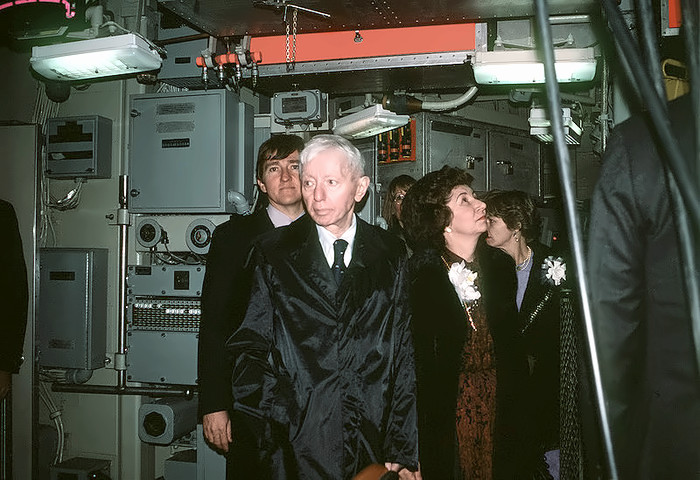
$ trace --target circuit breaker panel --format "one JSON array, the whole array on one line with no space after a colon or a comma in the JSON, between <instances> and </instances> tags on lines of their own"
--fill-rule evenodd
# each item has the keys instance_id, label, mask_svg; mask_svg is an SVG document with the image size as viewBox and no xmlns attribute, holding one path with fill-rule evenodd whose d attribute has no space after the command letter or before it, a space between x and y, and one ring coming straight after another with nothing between
<instances>
[{"instance_id":1,"label":"circuit breaker panel","mask_svg":"<svg viewBox=\"0 0 700 480\"><path fill-rule=\"evenodd\" d=\"M107 289L107 249L97 248L84 249L70 248L41 248L40 253L40 283L37 334L39 342L39 364L44 367L90 370L98 369L104 366L106 345Z\"/></svg>"},{"instance_id":2,"label":"circuit breaker panel","mask_svg":"<svg viewBox=\"0 0 700 480\"><path fill-rule=\"evenodd\" d=\"M130 210L135 213L202 213L207 214L236 212L236 198L244 196L250 201L255 183L253 168L253 134L254 116L252 106L240 101L236 94L224 89L219 90L132 95L130 107L130 133L129 178Z\"/></svg>"},{"instance_id":3,"label":"circuit breaker panel","mask_svg":"<svg viewBox=\"0 0 700 480\"><path fill-rule=\"evenodd\" d=\"M87 116L56 118L49 118L46 122L46 176L50 178L107 178L111 177L112 123L110 119L97 115Z\"/></svg>"},{"instance_id":4,"label":"circuit breaker panel","mask_svg":"<svg viewBox=\"0 0 700 480\"><path fill-rule=\"evenodd\" d=\"M195 385L197 378L197 357L198 335L201 312L200 298L205 269L203 265L157 265L151 266L129 266L127 274L127 381L162 384Z\"/></svg>"}]
</instances>

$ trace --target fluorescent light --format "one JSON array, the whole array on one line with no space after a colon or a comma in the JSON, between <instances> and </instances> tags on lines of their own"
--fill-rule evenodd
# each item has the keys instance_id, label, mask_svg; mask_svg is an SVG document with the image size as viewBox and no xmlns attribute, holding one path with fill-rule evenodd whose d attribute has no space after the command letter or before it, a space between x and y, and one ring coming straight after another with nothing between
<instances>
[{"instance_id":1,"label":"fluorescent light","mask_svg":"<svg viewBox=\"0 0 700 480\"><path fill-rule=\"evenodd\" d=\"M528 119L530 127L530 134L545 143L553 143L554 137L551 128L551 122L544 108L534 107L530 111L530 115ZM570 145L579 145L582 133L582 129L576 122L572 116L570 108L562 108L562 118L566 143Z\"/></svg>"},{"instance_id":2,"label":"fluorescent light","mask_svg":"<svg viewBox=\"0 0 700 480\"><path fill-rule=\"evenodd\" d=\"M545 83L544 66L537 56L537 52L533 50L503 50L505 51L476 52L473 65L475 79L478 84L522 84ZM594 80L596 69L596 61L593 48L565 48L555 50L555 69L558 83L572 82L584 82Z\"/></svg>"},{"instance_id":3,"label":"fluorescent light","mask_svg":"<svg viewBox=\"0 0 700 480\"><path fill-rule=\"evenodd\" d=\"M82 80L137 73L160 69L162 62L160 54L143 38L133 33L121 35L64 43L53 45L33 47L30 62L33 69L48 80L69 81Z\"/></svg>"},{"instance_id":4,"label":"fluorescent light","mask_svg":"<svg viewBox=\"0 0 700 480\"><path fill-rule=\"evenodd\" d=\"M400 115L385 109L380 104L376 104L366 109L337 119L333 123L333 133L351 139L357 139L364 138L376 135L392 129L406 125L410 120L409 115Z\"/></svg>"}]
</instances>

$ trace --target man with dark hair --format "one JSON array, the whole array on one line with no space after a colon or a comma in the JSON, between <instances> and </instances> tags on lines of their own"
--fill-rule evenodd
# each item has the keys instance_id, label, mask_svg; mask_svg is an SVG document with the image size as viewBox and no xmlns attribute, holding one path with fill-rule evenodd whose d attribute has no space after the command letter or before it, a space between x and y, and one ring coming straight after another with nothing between
<instances>
[{"instance_id":1,"label":"man with dark hair","mask_svg":"<svg viewBox=\"0 0 700 480\"><path fill-rule=\"evenodd\" d=\"M250 279L243 268L252 240L257 236L274 228L287 225L303 214L299 177L299 155L304 146L303 139L294 135L276 135L264 142L259 149L256 167L256 176L264 207L258 208L253 214L245 216L235 215L215 229L207 259L207 264L202 292L202 313L199 336L198 372L199 376L199 405L205 439L220 451L229 452L229 444L246 432L232 429L229 414L233 404L230 385L232 365L225 348L226 341L242 320L248 300ZM250 455L234 447L229 457L228 478L255 478L246 476L253 467L247 467Z\"/></svg>"},{"instance_id":2,"label":"man with dark hair","mask_svg":"<svg viewBox=\"0 0 700 480\"><path fill-rule=\"evenodd\" d=\"M308 214L287 227L270 232L254 241L250 262L253 278L250 301L243 323L227 343L234 359L233 386L235 423L244 422L249 426L262 468L255 479L349 479L369 465L383 462L388 469L417 468L417 433L415 403L415 377L412 342L400 290L402 266L406 259L404 246L398 238L359 219L354 213L355 204L363 198L369 185L360 153L349 141L334 135L316 135L301 153L300 170L303 197Z\"/></svg>"}]
</instances>

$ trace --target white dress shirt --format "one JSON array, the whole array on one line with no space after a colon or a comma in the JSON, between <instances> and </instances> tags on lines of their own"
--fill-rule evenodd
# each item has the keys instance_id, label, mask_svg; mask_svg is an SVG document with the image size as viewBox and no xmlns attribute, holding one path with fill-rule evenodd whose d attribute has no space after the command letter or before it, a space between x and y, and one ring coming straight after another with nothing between
<instances>
[{"instance_id":1,"label":"white dress shirt","mask_svg":"<svg viewBox=\"0 0 700 480\"><path fill-rule=\"evenodd\" d=\"M348 242L348 246L345 251L343 256L346 267L349 266L352 258L352 253L357 226L356 215L353 214L351 226L338 238L328 230L326 228L316 225L321 246L329 267L332 267L334 260L334 242L339 239L342 239Z\"/></svg>"}]
</instances>

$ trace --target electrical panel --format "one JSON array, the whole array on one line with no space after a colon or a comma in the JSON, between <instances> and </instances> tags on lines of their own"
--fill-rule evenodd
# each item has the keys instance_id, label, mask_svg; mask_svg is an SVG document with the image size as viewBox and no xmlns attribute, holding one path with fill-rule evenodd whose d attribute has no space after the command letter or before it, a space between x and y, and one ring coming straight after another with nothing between
<instances>
[{"instance_id":1,"label":"electrical panel","mask_svg":"<svg viewBox=\"0 0 700 480\"><path fill-rule=\"evenodd\" d=\"M429 172L438 170L447 165L465 170L474 177L471 187L477 192L495 189L516 189L525 191L534 197L543 198L546 194L543 166L544 162L543 148L541 144L529 136L529 131L441 114L425 112L411 116L415 119L416 132L415 149L415 160L381 161L378 167L378 180L385 190L393 178L402 174L410 175L417 180Z\"/></svg>"},{"instance_id":2,"label":"electrical panel","mask_svg":"<svg viewBox=\"0 0 700 480\"><path fill-rule=\"evenodd\" d=\"M524 132L520 135L510 132L491 131L489 135L489 151L491 160L489 164L491 189L510 190L521 190L537 197L542 196L542 171L541 144Z\"/></svg>"},{"instance_id":3,"label":"electrical panel","mask_svg":"<svg viewBox=\"0 0 700 480\"><path fill-rule=\"evenodd\" d=\"M51 118L46 121L46 153L47 157L45 175L50 178L111 178L112 128L112 120L101 116L93 115L88 116L57 118Z\"/></svg>"},{"instance_id":4,"label":"electrical panel","mask_svg":"<svg viewBox=\"0 0 700 480\"><path fill-rule=\"evenodd\" d=\"M328 95L316 89L311 90L283 92L275 93L271 100L272 119L271 128L272 133L288 133L308 131L329 130L328 117Z\"/></svg>"},{"instance_id":5,"label":"electrical panel","mask_svg":"<svg viewBox=\"0 0 700 480\"><path fill-rule=\"evenodd\" d=\"M41 248L40 259L39 303L37 333L39 344L39 364L44 367L91 370L103 367L106 350L107 280L107 249L92 248L88 249L50 248Z\"/></svg>"},{"instance_id":6,"label":"electrical panel","mask_svg":"<svg viewBox=\"0 0 700 480\"><path fill-rule=\"evenodd\" d=\"M164 28L161 20L157 35L158 41L166 42L168 40L177 39L173 42L167 42L167 57L163 59L162 66L158 74L159 81L176 87L191 90L197 90L222 86L218 80L218 76L214 70L210 70L206 86L202 77L202 67L197 66L196 61L209 46L209 38L198 38L201 32L186 26L178 26L174 28ZM186 37L193 39L183 41Z\"/></svg>"},{"instance_id":7,"label":"electrical panel","mask_svg":"<svg viewBox=\"0 0 700 480\"><path fill-rule=\"evenodd\" d=\"M195 385L197 378L197 354L199 323L201 316L201 305L200 298L205 269L203 265L155 265L151 266L128 266L127 278L127 380L139 382L162 384Z\"/></svg>"},{"instance_id":8,"label":"electrical panel","mask_svg":"<svg viewBox=\"0 0 700 480\"><path fill-rule=\"evenodd\" d=\"M196 65L196 60L208 46L208 38L201 38L188 41L168 44L167 46L168 56L163 60L163 64L158 74L159 80L166 83L180 88L201 89L205 87L202 78L202 68ZM199 33L190 29L193 34ZM215 79L217 75L211 75Z\"/></svg>"},{"instance_id":9,"label":"electrical panel","mask_svg":"<svg viewBox=\"0 0 700 480\"><path fill-rule=\"evenodd\" d=\"M255 183L253 140L254 115L252 106L240 101L236 94L224 89L203 91L132 95L130 107L130 132L129 179L130 211L137 213L236 213L241 195L250 201Z\"/></svg>"}]
</instances>

